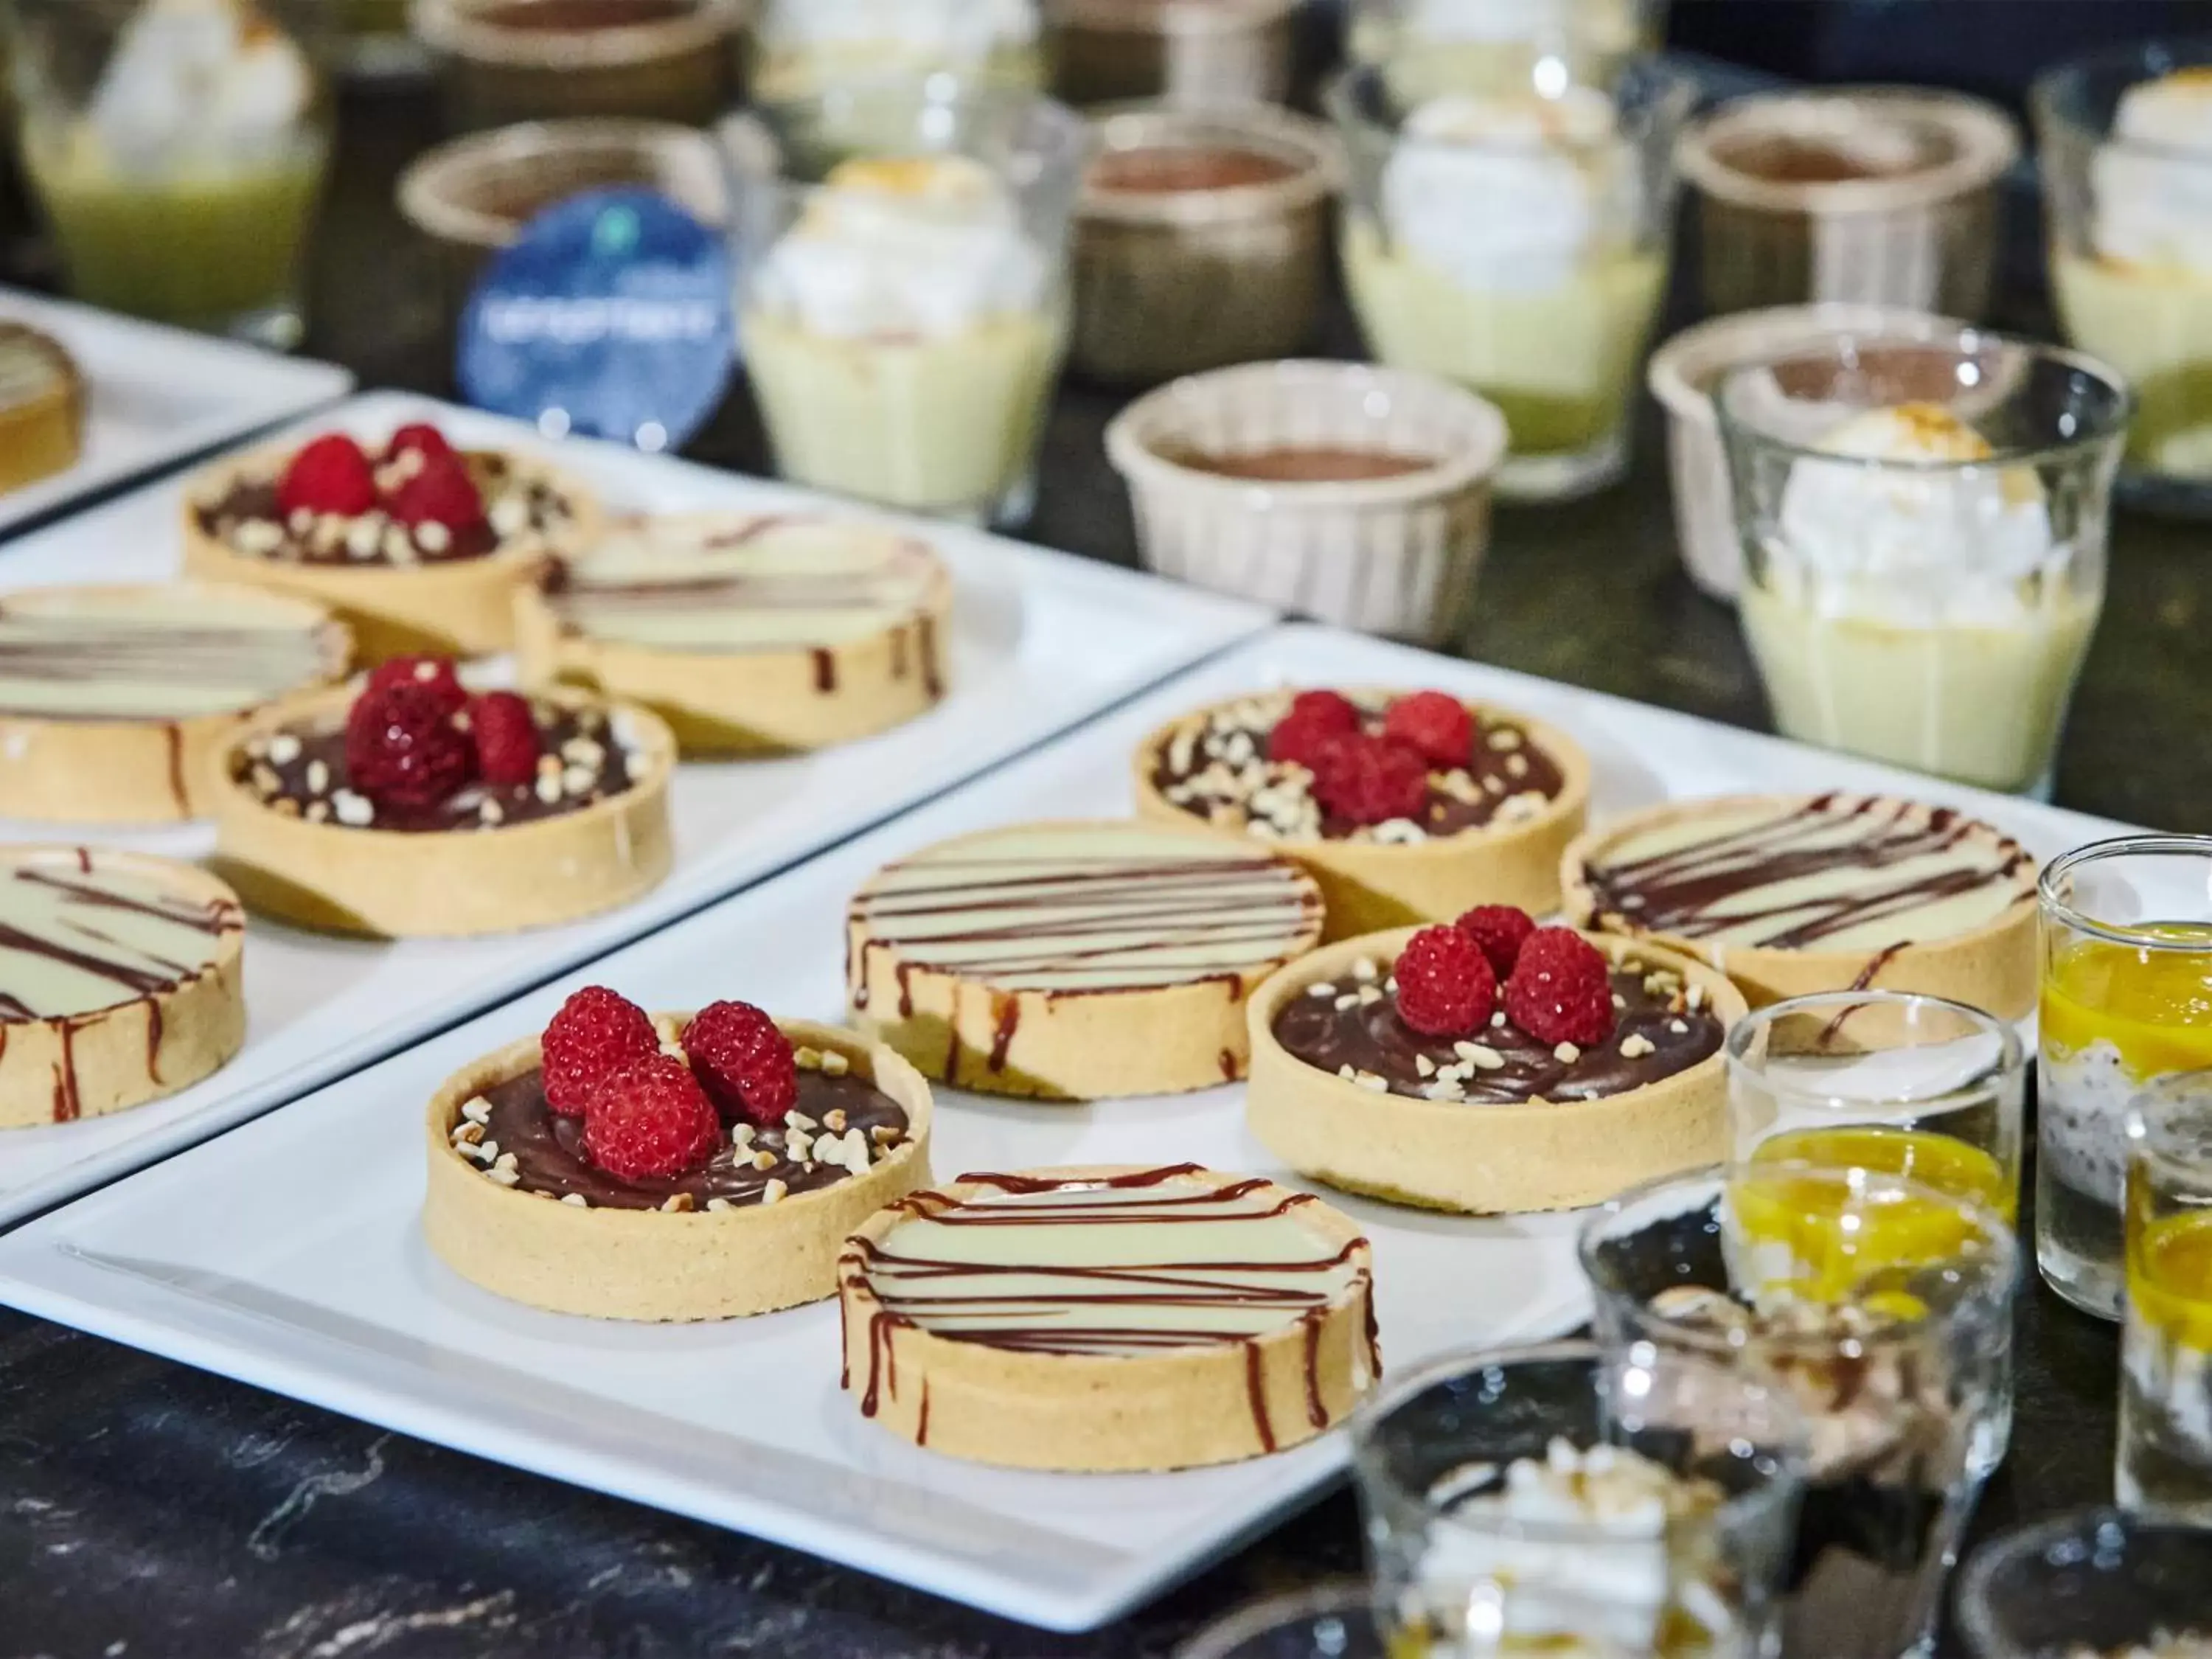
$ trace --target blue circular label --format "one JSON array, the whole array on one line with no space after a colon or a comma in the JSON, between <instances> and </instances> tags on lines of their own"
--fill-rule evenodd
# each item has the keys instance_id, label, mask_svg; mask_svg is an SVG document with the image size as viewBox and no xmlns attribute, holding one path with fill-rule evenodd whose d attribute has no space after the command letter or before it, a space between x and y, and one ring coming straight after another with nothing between
<instances>
[{"instance_id":1,"label":"blue circular label","mask_svg":"<svg viewBox=\"0 0 2212 1659\"><path fill-rule=\"evenodd\" d=\"M532 219L516 244L494 258L465 307L459 330L457 372L464 398L477 407L532 422L550 436L574 434L627 442L648 451L674 450L688 441L713 414L727 392L736 365L732 264L724 236L659 194L635 187L590 191L568 198Z\"/></svg>"}]
</instances>

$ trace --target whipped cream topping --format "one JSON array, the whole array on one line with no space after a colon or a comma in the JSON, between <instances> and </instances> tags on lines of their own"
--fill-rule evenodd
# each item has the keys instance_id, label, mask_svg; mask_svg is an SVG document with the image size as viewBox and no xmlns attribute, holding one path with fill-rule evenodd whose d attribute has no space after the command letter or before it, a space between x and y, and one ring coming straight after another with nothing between
<instances>
[{"instance_id":1,"label":"whipped cream topping","mask_svg":"<svg viewBox=\"0 0 2212 1659\"><path fill-rule=\"evenodd\" d=\"M289 140L313 101L312 68L298 46L245 0L149 0L125 26L88 106L86 127L116 164L134 172L174 165L179 153L232 156L270 149Z\"/></svg>"},{"instance_id":2,"label":"whipped cream topping","mask_svg":"<svg viewBox=\"0 0 2212 1659\"><path fill-rule=\"evenodd\" d=\"M180 883L163 879L158 866L148 860L116 859L78 849L18 848L0 869L0 1022L70 1018L119 1006L169 989L208 970L221 952L222 938L242 930L243 919L234 903L187 894Z\"/></svg>"},{"instance_id":3,"label":"whipped cream topping","mask_svg":"<svg viewBox=\"0 0 2212 1659\"><path fill-rule=\"evenodd\" d=\"M2014 625L2037 606L2041 590L2033 579L2061 572L2071 550L2055 543L2043 486L2030 465L1963 468L1951 464L1987 461L1996 452L1972 427L1940 404L1914 403L1863 410L1841 422L1814 447L1839 461L1804 459L1795 463L1783 493L1777 537L1770 544L1770 584L1781 598L1825 616L1853 616L1906 628Z\"/></svg>"},{"instance_id":4,"label":"whipped cream topping","mask_svg":"<svg viewBox=\"0 0 2212 1659\"><path fill-rule=\"evenodd\" d=\"M2136 85L2124 94L2114 114L2111 142L2093 159L2091 178L2094 200L2094 240L2101 255L2128 264L2212 271L2212 68L2191 68Z\"/></svg>"},{"instance_id":5,"label":"whipped cream topping","mask_svg":"<svg viewBox=\"0 0 2212 1659\"><path fill-rule=\"evenodd\" d=\"M1566 283L1594 253L1627 244L1634 216L1632 157L1616 135L1614 105L1602 93L1575 86L1556 99L1449 94L1419 105L1406 119L1384 172L1382 202L1388 228L1395 242L1473 289L1545 291Z\"/></svg>"},{"instance_id":6,"label":"whipped cream topping","mask_svg":"<svg viewBox=\"0 0 2212 1659\"><path fill-rule=\"evenodd\" d=\"M760 40L771 51L880 51L956 65L979 63L999 47L1025 46L1038 38L1039 21L1034 0L771 0L759 25Z\"/></svg>"},{"instance_id":7,"label":"whipped cream topping","mask_svg":"<svg viewBox=\"0 0 2212 1659\"><path fill-rule=\"evenodd\" d=\"M949 155L850 160L835 167L812 192L797 223L769 249L755 276L753 303L817 335L849 339L939 338L963 334L999 316L1033 312L1044 304L1052 280L1051 261L1023 229L1015 196L990 170L969 157Z\"/></svg>"}]
</instances>

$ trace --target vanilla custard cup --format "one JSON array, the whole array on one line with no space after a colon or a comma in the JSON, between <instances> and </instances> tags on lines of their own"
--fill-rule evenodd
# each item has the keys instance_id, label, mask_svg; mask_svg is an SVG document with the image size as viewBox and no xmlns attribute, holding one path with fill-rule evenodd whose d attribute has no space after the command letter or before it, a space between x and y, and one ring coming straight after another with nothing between
<instances>
[{"instance_id":1,"label":"vanilla custard cup","mask_svg":"<svg viewBox=\"0 0 2212 1659\"><path fill-rule=\"evenodd\" d=\"M918 86L881 86L764 104L720 129L735 173L740 331L750 378L782 475L798 483L884 505L975 522L1018 522L1032 502L1034 459L1069 330L1067 240L1091 141L1087 124L1061 105L1027 94L961 88L939 76Z\"/></svg>"},{"instance_id":2,"label":"vanilla custard cup","mask_svg":"<svg viewBox=\"0 0 2212 1659\"><path fill-rule=\"evenodd\" d=\"M1504 413L1511 442L1497 487L1507 499L1540 500L1585 495L1616 479L1626 466L1629 412L1644 352L1663 295L1674 188L1673 143L1692 98L1687 81L1639 59L1609 91L1570 82L1563 62L1546 58L1527 84L1507 91L1448 93L1409 105L1397 97L1382 68L1352 68L1331 83L1324 100L1346 140L1350 179L1340 244L1352 302L1373 355L1389 366L1431 374L1476 391Z\"/></svg>"},{"instance_id":3,"label":"vanilla custard cup","mask_svg":"<svg viewBox=\"0 0 2212 1659\"><path fill-rule=\"evenodd\" d=\"M763 100L809 96L841 86L866 86L894 76L916 80L945 71L972 82L1018 90L1039 91L1044 79L1038 0L759 0L754 27L753 94Z\"/></svg>"},{"instance_id":4,"label":"vanilla custard cup","mask_svg":"<svg viewBox=\"0 0 2212 1659\"><path fill-rule=\"evenodd\" d=\"M1409 104L1449 91L1488 93L1526 88L1540 62L1557 59L1580 82L1602 88L1612 84L1634 55L1659 49L1663 32L1665 0L1350 0L1346 9L1346 47L1351 62L1382 68L1395 96Z\"/></svg>"},{"instance_id":5,"label":"vanilla custard cup","mask_svg":"<svg viewBox=\"0 0 2212 1659\"><path fill-rule=\"evenodd\" d=\"M1735 368L1723 380L1714 399L1733 477L1736 525L1747 565L1739 614L1784 735L2002 792L2047 793L2067 707L2104 601L2112 482L2132 403L2120 377L2093 359L1969 328L1908 343L1841 331L1819 344L1790 346Z\"/></svg>"},{"instance_id":6,"label":"vanilla custard cup","mask_svg":"<svg viewBox=\"0 0 2212 1659\"><path fill-rule=\"evenodd\" d=\"M2108 1321L2119 1318L2124 1299L2122 1203L2127 1150L2125 1115L2139 1094L2170 1078L2212 1068L2212 836L2141 836L2085 846L2048 865L2040 881L2042 975L2036 1212L2038 1261L2045 1281L2075 1305Z\"/></svg>"}]
</instances>

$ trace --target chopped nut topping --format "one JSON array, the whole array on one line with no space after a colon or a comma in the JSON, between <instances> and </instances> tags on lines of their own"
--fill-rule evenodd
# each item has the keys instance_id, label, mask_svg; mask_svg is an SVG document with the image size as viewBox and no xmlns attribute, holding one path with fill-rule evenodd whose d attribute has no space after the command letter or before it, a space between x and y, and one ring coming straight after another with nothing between
<instances>
[{"instance_id":1,"label":"chopped nut topping","mask_svg":"<svg viewBox=\"0 0 2212 1659\"><path fill-rule=\"evenodd\" d=\"M758 1201L764 1206L780 1202L788 1193L788 1183L780 1179L771 1179L763 1187Z\"/></svg>"},{"instance_id":2,"label":"chopped nut topping","mask_svg":"<svg viewBox=\"0 0 2212 1659\"><path fill-rule=\"evenodd\" d=\"M1556 1046L1553 1051L1555 1057L1563 1063L1571 1065L1581 1058L1581 1049L1574 1043L1564 1042Z\"/></svg>"}]
</instances>

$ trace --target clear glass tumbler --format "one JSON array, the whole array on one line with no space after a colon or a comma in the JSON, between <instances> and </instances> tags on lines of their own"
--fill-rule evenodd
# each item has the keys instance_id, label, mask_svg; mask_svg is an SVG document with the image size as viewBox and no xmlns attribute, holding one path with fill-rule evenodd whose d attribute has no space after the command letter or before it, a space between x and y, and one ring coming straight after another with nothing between
<instances>
[{"instance_id":1,"label":"clear glass tumbler","mask_svg":"<svg viewBox=\"0 0 2212 1659\"><path fill-rule=\"evenodd\" d=\"M1024 519L1032 498L1035 455L1068 333L1067 240L1091 140L1086 123L1060 104L1024 94L958 87L940 77L925 84L842 91L762 106L720 130L736 171L740 328L751 379L782 473L796 482L890 506L974 521Z\"/></svg>"},{"instance_id":2,"label":"clear glass tumbler","mask_svg":"<svg viewBox=\"0 0 2212 1659\"><path fill-rule=\"evenodd\" d=\"M1546 58L1528 82L1508 93L1448 94L1408 106L1378 66L1350 69L1331 84L1324 100L1346 143L1351 179L1340 238L1348 289L1368 344L1381 362L1462 384L1496 404L1507 418L1512 447L1497 487L1505 497L1538 501L1586 494L1616 480L1626 464L1629 413L1644 352L1663 295L1675 185L1674 143L1693 98L1689 82L1646 59L1634 63L1607 88L1571 82L1560 60Z\"/></svg>"},{"instance_id":3,"label":"clear glass tumbler","mask_svg":"<svg viewBox=\"0 0 2212 1659\"><path fill-rule=\"evenodd\" d=\"M762 0L754 23L753 94L763 100L810 96L838 86L870 85L896 76L915 80L945 71L971 82L1027 91L1041 90L1044 79L1038 0Z\"/></svg>"},{"instance_id":4,"label":"clear glass tumbler","mask_svg":"<svg viewBox=\"0 0 2212 1659\"><path fill-rule=\"evenodd\" d=\"M2128 1163L2124 1227L2126 1292L2114 1493L2125 1508L2184 1515L2200 1524L2212 1524L2212 1071L2167 1078L2148 1091L2127 1115Z\"/></svg>"},{"instance_id":5,"label":"clear glass tumbler","mask_svg":"<svg viewBox=\"0 0 2212 1659\"><path fill-rule=\"evenodd\" d=\"M1783 1607L1784 1652L1840 1659L1893 1659L1929 1650L1960 1539L1985 1480L2004 1455L2011 1425L2011 1310L2018 1260L2011 1230L1995 1212L1905 1179L1864 1171L1753 1163L1670 1179L1623 1195L1586 1223L1579 1242L1580 1260L1595 1290L1598 1337L1614 1356L1657 1350L1747 1364L1792 1393L1810 1423L1810 1464Z\"/></svg>"},{"instance_id":6,"label":"clear glass tumbler","mask_svg":"<svg viewBox=\"0 0 2212 1659\"><path fill-rule=\"evenodd\" d=\"M2132 404L2120 377L2091 360L2042 345L1962 328L1917 345L1839 333L1816 347L1795 346L1735 368L1721 382L1715 403L1730 463L1747 575L1739 602L1743 625L1784 735L2001 791L2046 793L2067 708L2104 600L2111 482Z\"/></svg>"},{"instance_id":7,"label":"clear glass tumbler","mask_svg":"<svg viewBox=\"0 0 2212 1659\"><path fill-rule=\"evenodd\" d=\"M1795 999L1758 1010L1729 1030L1727 1055L1736 1158L1757 1163L1795 1162L1900 1176L1993 1210L2009 1222L2018 1212L2026 1075L2025 1048L2012 1024L1979 1009L1926 995L1872 990L1828 993Z\"/></svg>"},{"instance_id":8,"label":"clear glass tumbler","mask_svg":"<svg viewBox=\"0 0 2212 1659\"><path fill-rule=\"evenodd\" d=\"M1176 1659L1413 1659L1412 1656L1391 1654L1364 1583L1337 1583L1273 1596L1242 1607L1200 1630L1176 1651Z\"/></svg>"},{"instance_id":9,"label":"clear glass tumbler","mask_svg":"<svg viewBox=\"0 0 2212 1659\"><path fill-rule=\"evenodd\" d=\"M1665 0L1349 0L1346 10L1346 48L1352 61L1384 69L1394 94L1407 103L1453 91L1486 93L1524 89L1541 63L1557 60L1578 82L1598 87L1611 86L1634 55L1658 49L1663 33Z\"/></svg>"},{"instance_id":10,"label":"clear glass tumbler","mask_svg":"<svg viewBox=\"0 0 2212 1659\"><path fill-rule=\"evenodd\" d=\"M1787 1559L1806 1453L1806 1425L1787 1392L1744 1367L1644 1344L1608 1354L1586 1341L1447 1354L1392 1380L1353 1419L1353 1467L1367 1534L1376 1607L1394 1655L1474 1653L1529 1646L1610 1658L1664 1654L1754 1658L1767 1644L1774 1595Z\"/></svg>"},{"instance_id":11,"label":"clear glass tumbler","mask_svg":"<svg viewBox=\"0 0 2212 1659\"><path fill-rule=\"evenodd\" d=\"M2124 1301L2122 1203L2126 1155L2124 1115L2141 1091L2166 1077L2212 1067L2212 837L2142 836L2092 844L2051 863L2040 878L2042 988L2039 1023L2036 1246L2042 1276L2064 1298L2098 1317L2118 1320Z\"/></svg>"},{"instance_id":12,"label":"clear glass tumbler","mask_svg":"<svg viewBox=\"0 0 2212 1659\"><path fill-rule=\"evenodd\" d=\"M2189 1659L2212 1646L2212 1530L2175 1517L2131 1516L2106 1509L2064 1515L2001 1534L1976 1553L1961 1575L1958 1622L1975 1659L2053 1659L2053 1656L2144 1655L2148 1659Z\"/></svg>"},{"instance_id":13,"label":"clear glass tumbler","mask_svg":"<svg viewBox=\"0 0 2212 1659\"><path fill-rule=\"evenodd\" d=\"M325 73L335 13L323 0L269 0L234 7L172 8L131 0L8 0L5 15L14 67L21 155L34 191L60 246L70 294L90 304L287 349L301 339L305 253L327 166L331 107Z\"/></svg>"}]
</instances>

